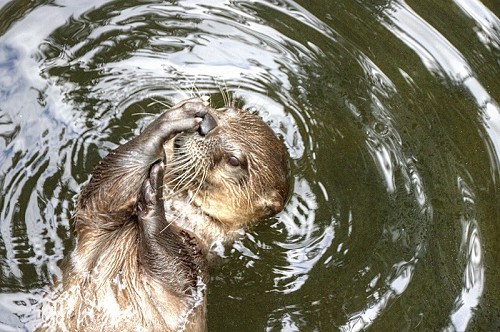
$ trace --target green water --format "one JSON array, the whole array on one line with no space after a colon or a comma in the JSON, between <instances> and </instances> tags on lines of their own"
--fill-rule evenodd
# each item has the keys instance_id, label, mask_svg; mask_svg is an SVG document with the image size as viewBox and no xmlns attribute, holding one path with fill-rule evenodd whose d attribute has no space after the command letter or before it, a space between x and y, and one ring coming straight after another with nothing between
<instances>
[{"instance_id":1,"label":"green water","mask_svg":"<svg viewBox=\"0 0 500 332\"><path fill-rule=\"evenodd\" d=\"M500 8L495 1L460 0L450 1L209 1L0 1L0 331L31 329L37 314L36 306L59 269L57 264L74 246L71 220L75 199L96 163L111 149L138 133L163 107L154 100L172 103L193 94L208 94L222 104L220 89L226 89L243 106L255 109L284 141L291 156L294 192L284 212L260 225L224 251L222 263L214 269L208 288L208 325L210 331L465 331L500 331L500 159Z\"/></svg>"}]
</instances>

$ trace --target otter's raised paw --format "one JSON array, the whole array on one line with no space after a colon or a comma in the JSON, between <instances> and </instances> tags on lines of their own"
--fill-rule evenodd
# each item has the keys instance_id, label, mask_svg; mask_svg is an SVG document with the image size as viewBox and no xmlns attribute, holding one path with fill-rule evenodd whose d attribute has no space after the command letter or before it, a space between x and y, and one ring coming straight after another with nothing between
<instances>
[{"instance_id":1,"label":"otter's raised paw","mask_svg":"<svg viewBox=\"0 0 500 332\"><path fill-rule=\"evenodd\" d=\"M199 98L192 98L184 101L176 105L171 109L165 112L156 119L138 136L130 142L132 146L141 146L141 155L145 156L147 161L161 158L163 143L181 132L193 132L199 129L200 124L210 108L209 108L207 99Z\"/></svg>"},{"instance_id":2,"label":"otter's raised paw","mask_svg":"<svg viewBox=\"0 0 500 332\"><path fill-rule=\"evenodd\" d=\"M209 98L205 96L206 97L200 97L184 100L175 105L169 110L165 113L169 118L171 120L181 119L189 117L197 117L201 118L208 112L209 108Z\"/></svg>"}]
</instances>

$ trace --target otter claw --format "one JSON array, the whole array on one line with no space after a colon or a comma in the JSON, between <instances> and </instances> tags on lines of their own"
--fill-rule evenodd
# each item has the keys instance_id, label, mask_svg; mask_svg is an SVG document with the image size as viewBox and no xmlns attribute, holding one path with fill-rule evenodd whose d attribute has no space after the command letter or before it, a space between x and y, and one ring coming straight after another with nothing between
<instances>
[{"instance_id":1,"label":"otter claw","mask_svg":"<svg viewBox=\"0 0 500 332\"><path fill-rule=\"evenodd\" d=\"M140 190L139 197L137 203L137 215L140 220L144 218L154 206L154 202L156 201L156 192L151 185L149 177L143 183Z\"/></svg>"}]
</instances>

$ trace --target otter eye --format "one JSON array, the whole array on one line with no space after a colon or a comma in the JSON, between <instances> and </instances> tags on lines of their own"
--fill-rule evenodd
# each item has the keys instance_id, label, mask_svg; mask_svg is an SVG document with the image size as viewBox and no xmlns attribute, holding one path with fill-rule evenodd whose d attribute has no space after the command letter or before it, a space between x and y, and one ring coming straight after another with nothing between
<instances>
[{"instance_id":1,"label":"otter eye","mask_svg":"<svg viewBox=\"0 0 500 332\"><path fill-rule=\"evenodd\" d=\"M228 160L229 165L233 166L235 167L240 166L240 161L237 157L233 156L230 156Z\"/></svg>"}]
</instances>

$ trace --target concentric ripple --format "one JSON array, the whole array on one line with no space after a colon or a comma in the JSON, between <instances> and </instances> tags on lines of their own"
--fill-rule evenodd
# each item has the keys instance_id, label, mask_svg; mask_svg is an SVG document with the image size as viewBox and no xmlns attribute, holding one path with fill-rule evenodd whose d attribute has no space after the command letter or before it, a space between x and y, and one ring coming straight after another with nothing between
<instances>
[{"instance_id":1,"label":"concentric ripple","mask_svg":"<svg viewBox=\"0 0 500 332\"><path fill-rule=\"evenodd\" d=\"M498 254L500 120L498 66L500 20L490 7L476 0L456 0L450 3L379 1L366 3L347 1L296 2L290 1L78 1L58 0L49 2L6 2L0 8L0 330L32 329L36 325L37 307L55 274L59 274L58 262L74 247L71 219L75 199L99 158L137 133L168 106L188 96L208 94L217 107L229 96L242 107L257 112L285 142L291 157L293 192L284 212L243 235L232 247L220 251L224 261L214 270L208 290L209 330L321 330L494 330L499 328L500 296Z\"/></svg>"}]
</instances>

